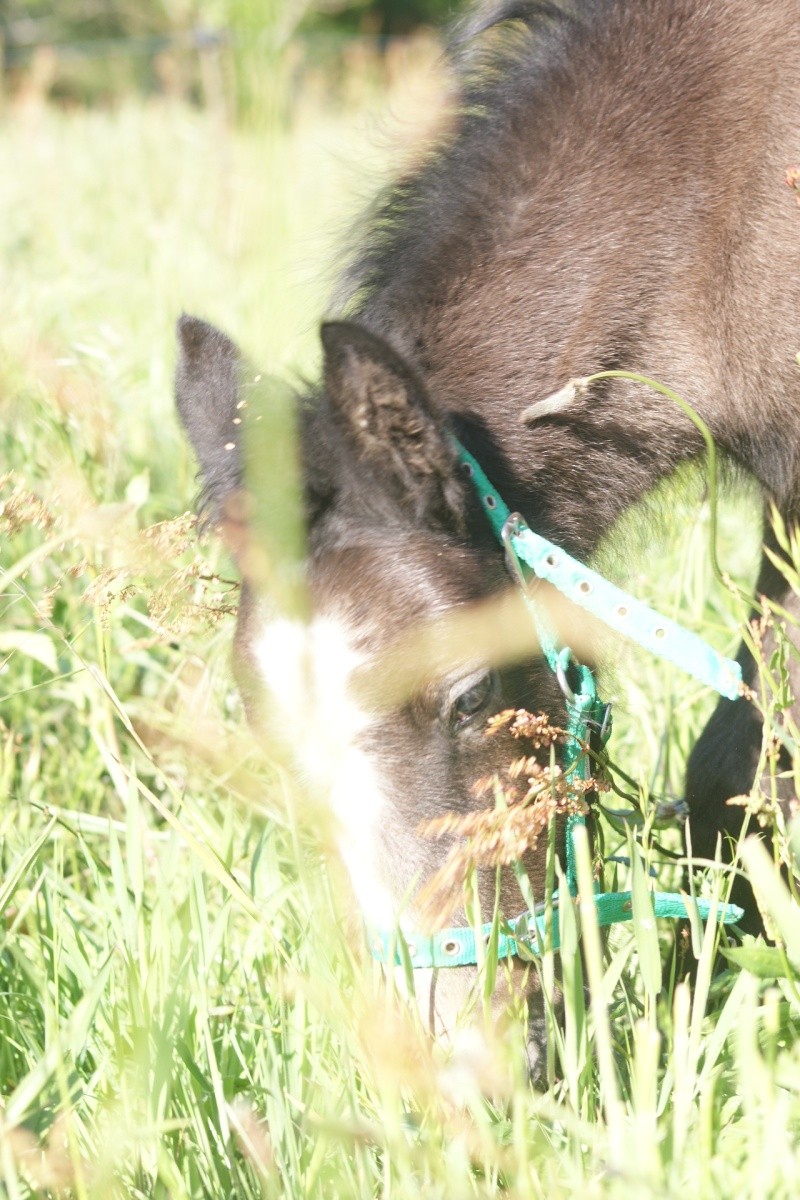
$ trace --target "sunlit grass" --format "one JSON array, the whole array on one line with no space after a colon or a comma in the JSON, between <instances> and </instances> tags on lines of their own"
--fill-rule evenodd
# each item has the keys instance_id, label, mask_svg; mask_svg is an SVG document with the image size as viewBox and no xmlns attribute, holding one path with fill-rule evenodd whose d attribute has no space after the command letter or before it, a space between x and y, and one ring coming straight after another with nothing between
<instances>
[{"instance_id":1,"label":"sunlit grass","mask_svg":"<svg viewBox=\"0 0 800 1200\"><path fill-rule=\"evenodd\" d=\"M548 1196L793 1196L798 1172L798 913L760 859L752 859L786 950L764 962L765 980L737 966L712 974L716 929L693 928L700 964L692 986L677 974L670 933L641 922L585 962L594 992L587 1002L580 957L571 958L549 1092L533 1091L524 1074L518 1031L459 1044L453 1060L429 1044L400 999L381 999L375 965L361 961L357 926L348 943L339 869L322 865L329 832L322 810L298 811L278 760L252 747L228 673L232 569L213 542L198 548L180 521L143 542L140 529L182 515L195 495L194 468L172 413L173 324L183 307L223 324L269 372L313 371L337 239L387 156L365 132L375 98L365 92L363 111L305 100L291 129L236 133L199 112L131 103L112 113L24 113L0 126L2 159L17 166L0 180L2 474L15 472L0 492L3 571L0 628L0 1180L10 1198L61 1188L78 1197ZM738 640L739 602L710 578L706 512L697 486L688 482L667 494L674 527L643 545L640 516L629 522L606 559L627 586L731 652ZM680 793L685 759L711 699L672 670L631 652L608 678L620 714L612 752L645 788ZM722 564L744 581L752 574L756 534L741 538L742 509L730 510Z\"/></svg>"}]
</instances>

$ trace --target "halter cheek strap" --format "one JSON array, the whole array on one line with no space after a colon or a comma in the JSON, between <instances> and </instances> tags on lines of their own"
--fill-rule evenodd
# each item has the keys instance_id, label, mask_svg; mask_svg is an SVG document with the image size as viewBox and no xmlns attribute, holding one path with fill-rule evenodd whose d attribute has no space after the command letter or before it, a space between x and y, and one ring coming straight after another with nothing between
<instances>
[{"instance_id":1,"label":"halter cheek strap","mask_svg":"<svg viewBox=\"0 0 800 1200\"><path fill-rule=\"evenodd\" d=\"M667 660L731 700L742 694L741 665L719 654L701 638L653 610L566 553L562 548L533 532L519 514L512 514L473 456L456 441L461 468L474 484L481 507L505 550L509 568L521 588L544 654L564 693L568 716L564 771L568 789L571 780L587 780L603 758L611 729L610 706L600 700L592 670L574 660L569 647L560 647L528 591L529 573L552 584L568 599L657 656ZM407 962L415 969L471 965L479 961L475 930L470 927L452 927L428 936L404 933L402 939L396 930L367 930L371 954L379 961L400 966ZM539 912L524 913L512 921L504 922L496 944L498 959L517 954L528 958L542 953L545 946L545 917ZM599 925L606 926L632 919L632 893L597 891L594 898ZM571 812L566 819L566 882L571 899L578 895L573 831L586 820L579 812ZM651 898L655 917L681 919L689 915L683 894L653 891ZM739 921L744 911L736 905L715 905L699 898L692 905L704 920L713 912L717 921L730 925ZM551 946L558 949L557 922L553 922ZM480 934L487 943L494 926L484 925ZM567 678L571 668L577 681L574 690ZM594 763L590 762L586 747L592 747ZM553 896L554 912L560 902Z\"/></svg>"}]
</instances>

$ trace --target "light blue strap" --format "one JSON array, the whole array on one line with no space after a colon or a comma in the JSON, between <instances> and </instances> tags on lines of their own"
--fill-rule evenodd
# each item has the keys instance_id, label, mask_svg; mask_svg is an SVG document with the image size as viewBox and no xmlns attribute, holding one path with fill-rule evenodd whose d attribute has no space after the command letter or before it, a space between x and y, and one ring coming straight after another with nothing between
<instances>
[{"instance_id":1,"label":"light blue strap","mask_svg":"<svg viewBox=\"0 0 800 1200\"><path fill-rule=\"evenodd\" d=\"M475 931L470 927L452 927L426 937L417 934L405 936L405 947L413 969L457 967L477 964ZM529 914L525 913L507 924L515 936L500 932L498 942L498 959L521 954L525 958L540 957L546 945L546 918L544 913ZM598 893L595 898L598 925L602 927L632 920L633 912L632 893L626 892ZM370 953L378 962L398 966L404 965L399 935L395 932L373 931L369 937ZM689 906L681 893L654 892L651 897L656 918L682 919L687 917ZM733 904L715 904L708 900L699 898L693 902L701 919L707 920L715 907L716 921L721 924L736 924L744 914L743 909ZM557 911L559 905L554 902L551 936L551 948L556 951L559 947ZM489 923L482 926L482 936L487 943L493 926Z\"/></svg>"},{"instance_id":2,"label":"light blue strap","mask_svg":"<svg viewBox=\"0 0 800 1200\"><path fill-rule=\"evenodd\" d=\"M530 529L522 518L517 518L517 530L511 538L514 551L536 576L549 582L571 601L654 654L672 663L727 698L735 700L741 693L742 673L738 663L721 655L697 635L684 629L676 622L661 615L575 559L561 548ZM502 541L504 526L512 514L475 459L460 443L456 443L462 467L473 482L484 512L497 536Z\"/></svg>"},{"instance_id":3,"label":"light blue strap","mask_svg":"<svg viewBox=\"0 0 800 1200\"><path fill-rule=\"evenodd\" d=\"M410 963L413 969L455 967L476 964L478 960L475 932L472 927L451 927L427 937L417 933L404 935L405 945ZM369 932L369 943L372 956L379 962L403 965L403 957L398 934L394 931L380 931ZM516 943L513 937L500 933L498 939L498 959L502 960L517 953ZM492 923L482 925L483 937L487 943L492 930Z\"/></svg>"},{"instance_id":4,"label":"light blue strap","mask_svg":"<svg viewBox=\"0 0 800 1200\"><path fill-rule=\"evenodd\" d=\"M729 699L736 699L741 693L742 674L740 664L719 654L705 640L636 599L527 527L512 539L516 552L537 576L549 582L571 601L655 655L670 662Z\"/></svg>"}]
</instances>

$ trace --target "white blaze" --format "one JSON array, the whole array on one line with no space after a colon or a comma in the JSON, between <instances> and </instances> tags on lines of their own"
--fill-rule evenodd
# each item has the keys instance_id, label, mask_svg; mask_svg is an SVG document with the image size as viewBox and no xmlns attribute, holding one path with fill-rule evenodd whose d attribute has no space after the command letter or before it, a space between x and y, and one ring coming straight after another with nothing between
<instances>
[{"instance_id":1,"label":"white blaze","mask_svg":"<svg viewBox=\"0 0 800 1200\"><path fill-rule=\"evenodd\" d=\"M369 922L389 929L395 921L395 909L390 892L379 874L377 833L388 804L372 760L356 742L373 721L353 697L352 676L365 660L353 647L344 624L330 617L318 617L308 624L281 617L265 625L253 648L263 681L270 692L275 709L280 715L280 727L296 741L295 756L306 780L317 790L327 789L338 827L338 844L361 909Z\"/></svg>"}]
</instances>

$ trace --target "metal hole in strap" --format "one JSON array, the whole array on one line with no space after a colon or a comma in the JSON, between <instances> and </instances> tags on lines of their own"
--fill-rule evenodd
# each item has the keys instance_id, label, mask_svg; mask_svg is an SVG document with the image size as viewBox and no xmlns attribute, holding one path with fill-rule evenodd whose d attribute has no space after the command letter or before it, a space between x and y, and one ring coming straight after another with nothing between
<instances>
[{"instance_id":1,"label":"metal hole in strap","mask_svg":"<svg viewBox=\"0 0 800 1200\"><path fill-rule=\"evenodd\" d=\"M663 639L666 635L667 630L663 627L657 627L654 632L654 636L659 640Z\"/></svg>"},{"instance_id":2,"label":"metal hole in strap","mask_svg":"<svg viewBox=\"0 0 800 1200\"><path fill-rule=\"evenodd\" d=\"M586 595L590 594L592 590L592 586L589 580L582 580L579 585L579 590L582 594Z\"/></svg>"},{"instance_id":3,"label":"metal hole in strap","mask_svg":"<svg viewBox=\"0 0 800 1200\"><path fill-rule=\"evenodd\" d=\"M621 618L626 618L629 614L628 608L624 605L620 605L617 609L617 615Z\"/></svg>"},{"instance_id":4,"label":"metal hole in strap","mask_svg":"<svg viewBox=\"0 0 800 1200\"><path fill-rule=\"evenodd\" d=\"M484 502L487 508L492 509L496 508L496 502L495 498L491 495L486 495L484 498Z\"/></svg>"},{"instance_id":5,"label":"metal hole in strap","mask_svg":"<svg viewBox=\"0 0 800 1200\"><path fill-rule=\"evenodd\" d=\"M555 567L557 560L556 554L549 553L545 559L545 564L549 567Z\"/></svg>"},{"instance_id":6,"label":"metal hole in strap","mask_svg":"<svg viewBox=\"0 0 800 1200\"><path fill-rule=\"evenodd\" d=\"M453 939L449 939L442 944L442 951L447 955L453 957L461 951L462 947L460 941Z\"/></svg>"},{"instance_id":7,"label":"metal hole in strap","mask_svg":"<svg viewBox=\"0 0 800 1200\"><path fill-rule=\"evenodd\" d=\"M417 948L414 942L407 942L406 945L409 957L412 958L416 957L417 953Z\"/></svg>"}]
</instances>

